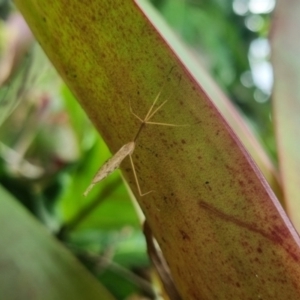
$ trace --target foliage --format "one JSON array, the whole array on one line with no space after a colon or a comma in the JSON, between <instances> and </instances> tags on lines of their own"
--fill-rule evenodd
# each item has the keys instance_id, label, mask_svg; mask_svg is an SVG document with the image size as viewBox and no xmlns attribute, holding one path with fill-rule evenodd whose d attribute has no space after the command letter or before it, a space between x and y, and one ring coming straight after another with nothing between
<instances>
[{"instance_id":1,"label":"foliage","mask_svg":"<svg viewBox=\"0 0 300 300\"><path fill-rule=\"evenodd\" d=\"M138 294L153 297L151 285L142 278L149 279L152 275L143 236L140 229L138 216L119 174L114 174L96 187L87 199L80 196L98 168L110 155L104 141L100 139L66 85L60 80L36 45L32 55L34 62L30 72L34 74L34 84L26 88L25 96L18 107L2 126L0 134L2 144L1 183L49 229L61 239L86 266L110 291L118 300ZM250 74L253 67L249 62L248 57L253 40L266 38L269 27L269 14L261 15L263 23L259 30L252 31L244 25L253 14L249 12L238 16L232 9L232 1L186 2L182 1L164 0L165 1L152 1L162 13L170 24L179 33L196 56L243 112L244 118L258 134L273 161L276 161L276 152L268 91L256 85ZM149 89L145 88L143 82L135 84L132 89L117 82L112 83L104 77L100 79L99 93L103 92L106 97L121 97L122 93L127 94L135 89L150 92L154 97L157 91L153 90L153 83L149 80ZM108 133L113 133L114 137L119 135L114 129L101 129L104 137L112 150L116 147L109 139L113 139ZM203 204L201 208L211 214L208 218L217 215L226 220L226 216L208 206ZM97 117L82 99L82 105L99 128ZM81 78L81 74L73 74L60 70L65 77L72 76ZM118 85L117 92L112 88L112 94L106 92L113 84ZM232 220L245 229L247 223L239 223L233 216ZM115 126L119 118L112 119L111 113L111 127ZM76 96L83 97L84 88L80 89ZM113 109L113 104L108 102L106 110ZM2 103L8 96L3 92ZM41 72L41 65L45 66L45 72ZM89 67L90 74L97 74ZM11 84L7 90L13 91ZM171 94L168 89L164 95ZM106 74L111 77L110 70ZM186 83L181 83L184 89Z\"/></svg>"}]
</instances>

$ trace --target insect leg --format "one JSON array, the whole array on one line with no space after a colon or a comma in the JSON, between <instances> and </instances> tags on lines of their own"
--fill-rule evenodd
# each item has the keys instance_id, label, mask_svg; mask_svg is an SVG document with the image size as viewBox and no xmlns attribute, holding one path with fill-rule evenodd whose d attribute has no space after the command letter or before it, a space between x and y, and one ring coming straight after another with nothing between
<instances>
[{"instance_id":1,"label":"insect leg","mask_svg":"<svg viewBox=\"0 0 300 300\"><path fill-rule=\"evenodd\" d=\"M129 156L132 167L133 172L136 182L139 193L140 196L142 197L152 192L154 191L152 190L145 193L142 193L139 183L138 179L134 165L131 153Z\"/></svg>"}]
</instances>

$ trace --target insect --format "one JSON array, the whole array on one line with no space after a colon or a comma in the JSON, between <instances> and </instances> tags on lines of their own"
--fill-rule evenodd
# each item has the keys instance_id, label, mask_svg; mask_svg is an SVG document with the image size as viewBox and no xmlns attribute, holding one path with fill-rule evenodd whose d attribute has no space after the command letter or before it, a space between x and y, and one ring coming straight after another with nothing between
<instances>
[{"instance_id":1,"label":"insect","mask_svg":"<svg viewBox=\"0 0 300 300\"><path fill-rule=\"evenodd\" d=\"M175 127L186 126L188 125L179 125L166 123L152 122L150 121L153 116L165 105L169 98L166 100L156 108L154 107L159 99L164 86L163 86L155 98L151 106L144 119L141 119L138 115L133 112L131 105L130 106L130 111L141 123L141 124L137 133L132 141L128 143L123 146L107 161L104 164L98 171L94 177L91 183L86 190L83 195L87 196L88 194L94 186L96 184L104 179L119 167L123 160L128 156L129 156L131 164L137 187L140 196L145 196L153 191L149 191L145 193L142 193L138 180L132 157L132 155L135 149L136 141L143 128L147 124L157 125L164 126L170 126Z\"/></svg>"}]
</instances>

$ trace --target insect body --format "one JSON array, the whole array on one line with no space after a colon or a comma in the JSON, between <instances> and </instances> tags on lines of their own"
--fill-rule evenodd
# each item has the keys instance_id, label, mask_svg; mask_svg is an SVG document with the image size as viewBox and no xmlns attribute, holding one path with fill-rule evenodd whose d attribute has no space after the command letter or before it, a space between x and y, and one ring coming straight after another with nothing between
<instances>
[{"instance_id":1,"label":"insect body","mask_svg":"<svg viewBox=\"0 0 300 300\"><path fill-rule=\"evenodd\" d=\"M84 193L84 196L87 196L90 191L94 186L97 183L103 180L104 179L120 166L121 162L123 161L125 157L132 154L135 148L135 141L134 143L133 141L126 144L120 148L118 152L114 153L116 154L110 158L98 171L94 177L91 183Z\"/></svg>"},{"instance_id":2,"label":"insect body","mask_svg":"<svg viewBox=\"0 0 300 300\"><path fill-rule=\"evenodd\" d=\"M153 191L149 191L145 193L142 193L138 180L133 161L132 157L132 153L134 152L135 147L135 143L143 127L147 124L166 126L189 126L187 125L179 125L164 123L151 122L149 121L163 106L168 100L166 100L155 109L154 108L160 96L162 88L155 98L154 101L144 119L141 119L138 115L134 113L130 104L130 111L141 123L140 127L134 139L130 142L121 147L119 151L115 153L113 157L106 162L98 171L94 177L91 183L88 187L84 193L84 196L87 196L90 191L94 186L97 183L104 179L115 170L119 167L123 160L128 156L129 156L137 186L140 196L143 196Z\"/></svg>"}]
</instances>

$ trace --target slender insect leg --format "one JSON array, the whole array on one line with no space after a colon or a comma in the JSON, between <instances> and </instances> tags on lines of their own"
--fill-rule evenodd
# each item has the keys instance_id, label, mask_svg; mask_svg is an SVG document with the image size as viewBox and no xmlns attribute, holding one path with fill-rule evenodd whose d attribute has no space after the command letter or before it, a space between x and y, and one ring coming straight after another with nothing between
<instances>
[{"instance_id":1,"label":"slender insect leg","mask_svg":"<svg viewBox=\"0 0 300 300\"><path fill-rule=\"evenodd\" d=\"M133 111L130 100L129 101L130 110L133 115L141 122L143 123L147 123L148 120L151 119L154 114L168 101L168 99L161 104L154 112L152 111L154 107L159 99L162 92L167 82L170 78L169 76L172 72L174 68L174 65L170 70L167 79L163 84L157 95L154 100L151 106L144 119L143 121L137 114L136 115Z\"/></svg>"},{"instance_id":2,"label":"slender insect leg","mask_svg":"<svg viewBox=\"0 0 300 300\"><path fill-rule=\"evenodd\" d=\"M168 100L168 99L166 100L161 104L149 115L147 116L149 117L145 118L144 122L147 123L148 123L148 119L149 121L156 113L156 112L160 110Z\"/></svg>"},{"instance_id":3,"label":"slender insect leg","mask_svg":"<svg viewBox=\"0 0 300 300\"><path fill-rule=\"evenodd\" d=\"M139 193L141 197L142 197L152 192L154 191L152 190L145 193L142 193L141 190L138 179L134 165L133 158L132 160L132 155L129 155L130 160L132 167L133 172L136 182Z\"/></svg>"},{"instance_id":4,"label":"slender insect leg","mask_svg":"<svg viewBox=\"0 0 300 300\"><path fill-rule=\"evenodd\" d=\"M149 110L146 115L144 120L141 119L138 115L134 113L132 108L130 100L129 99L130 109L131 113L141 122L144 123L149 117L149 115L152 115L152 111L154 107L160 96L164 86L163 86L155 98Z\"/></svg>"}]
</instances>

